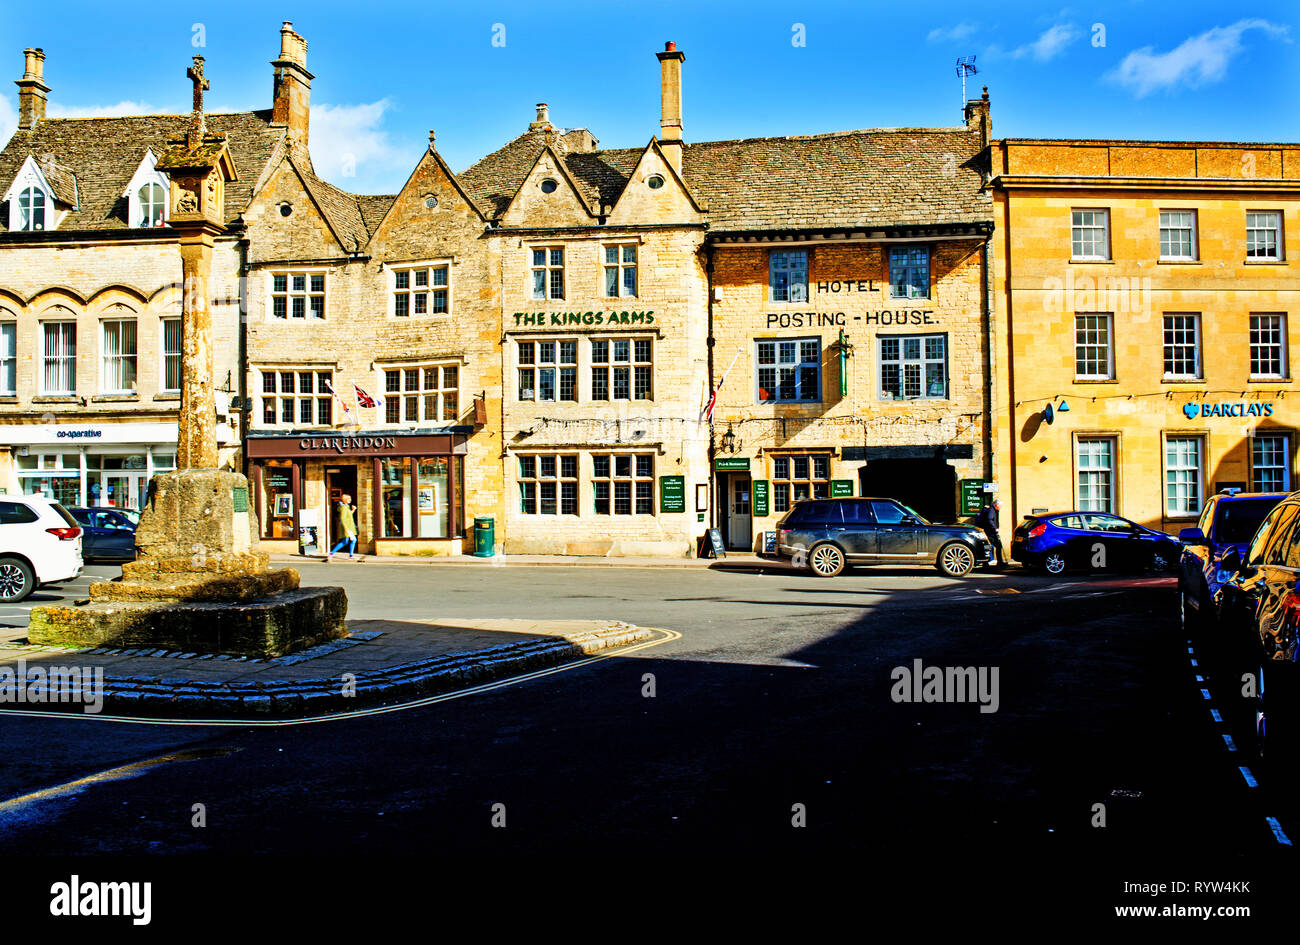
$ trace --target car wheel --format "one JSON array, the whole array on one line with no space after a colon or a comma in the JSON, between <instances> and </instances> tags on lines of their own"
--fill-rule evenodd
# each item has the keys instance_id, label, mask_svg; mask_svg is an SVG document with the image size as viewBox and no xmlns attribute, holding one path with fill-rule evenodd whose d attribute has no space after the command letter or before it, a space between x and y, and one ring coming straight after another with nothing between
<instances>
[{"instance_id":1,"label":"car wheel","mask_svg":"<svg viewBox=\"0 0 1300 945\"><path fill-rule=\"evenodd\" d=\"M840 548L833 544L825 543L813 547L808 554L808 567L815 574L821 577L835 577L842 573L845 567L845 556Z\"/></svg>"},{"instance_id":2,"label":"car wheel","mask_svg":"<svg viewBox=\"0 0 1300 945\"><path fill-rule=\"evenodd\" d=\"M1047 554L1044 558L1042 563L1045 570L1049 573L1055 575L1061 575L1066 569L1066 565L1064 554L1058 550Z\"/></svg>"},{"instance_id":3,"label":"car wheel","mask_svg":"<svg viewBox=\"0 0 1300 945\"><path fill-rule=\"evenodd\" d=\"M34 591L36 584L34 573L29 565L19 559L11 558L0 558L0 601L15 602L23 600Z\"/></svg>"},{"instance_id":4,"label":"car wheel","mask_svg":"<svg viewBox=\"0 0 1300 945\"><path fill-rule=\"evenodd\" d=\"M974 554L969 547L960 542L951 542L940 549L936 565L941 572L950 577L958 578L966 576L973 569L975 562Z\"/></svg>"}]
</instances>

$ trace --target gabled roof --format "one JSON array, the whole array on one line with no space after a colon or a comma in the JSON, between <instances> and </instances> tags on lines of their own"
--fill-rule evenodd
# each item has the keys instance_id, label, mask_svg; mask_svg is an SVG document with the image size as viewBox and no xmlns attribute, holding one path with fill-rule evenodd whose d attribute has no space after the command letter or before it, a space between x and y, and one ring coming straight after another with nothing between
<instances>
[{"instance_id":1,"label":"gabled roof","mask_svg":"<svg viewBox=\"0 0 1300 945\"><path fill-rule=\"evenodd\" d=\"M51 161L42 164L38 162L34 156L29 154L20 162L16 171L7 181L3 182L5 187L3 199L11 199L20 181L34 183L41 189L50 193L55 201L69 207L75 208L77 204L77 184L75 176L70 169Z\"/></svg>"},{"instance_id":2,"label":"gabled roof","mask_svg":"<svg viewBox=\"0 0 1300 945\"><path fill-rule=\"evenodd\" d=\"M956 128L872 129L822 134L695 143L684 145L682 178L700 205L706 206L712 230L761 230L872 225L941 224L991 219L991 197L983 189L983 141L974 129ZM459 174L459 180L490 220L502 216L546 145L545 133L529 131ZM613 206L646 149L640 148L566 152L556 148L577 188L594 205Z\"/></svg>"},{"instance_id":3,"label":"gabled roof","mask_svg":"<svg viewBox=\"0 0 1300 945\"><path fill-rule=\"evenodd\" d=\"M298 162L290 158L290 162L298 173L307 191L320 210L328 225L345 252L360 252L369 241L371 231L366 225L357 196L344 191L318 177L311 171L299 166Z\"/></svg>"},{"instance_id":4,"label":"gabled roof","mask_svg":"<svg viewBox=\"0 0 1300 945\"><path fill-rule=\"evenodd\" d=\"M129 227L127 199L122 196L148 148L161 155L170 141L184 137L190 121L190 115L153 115L84 119L44 119L33 130L18 129L0 154L0 187L7 187L29 154L44 166L46 154L55 162L54 180L46 173L58 199L75 207L60 223L59 231L122 229ZM247 206L256 184L286 130L272 125L270 110L204 116L209 132L225 135L239 180L227 185L225 192L227 222L233 222ZM7 219L0 213L0 232L7 226Z\"/></svg>"}]
</instances>

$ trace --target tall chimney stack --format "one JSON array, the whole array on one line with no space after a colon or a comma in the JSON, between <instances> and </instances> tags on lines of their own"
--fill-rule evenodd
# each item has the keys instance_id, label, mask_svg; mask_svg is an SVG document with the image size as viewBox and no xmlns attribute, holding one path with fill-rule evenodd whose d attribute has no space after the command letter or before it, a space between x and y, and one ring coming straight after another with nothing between
<instances>
[{"instance_id":1,"label":"tall chimney stack","mask_svg":"<svg viewBox=\"0 0 1300 945\"><path fill-rule=\"evenodd\" d=\"M51 90L43 83L43 65L45 56L41 48L29 48L24 50L25 60L25 71L21 80L15 80L19 88L19 127L26 130L32 130L37 123L46 118L47 93Z\"/></svg>"},{"instance_id":2,"label":"tall chimney stack","mask_svg":"<svg viewBox=\"0 0 1300 945\"><path fill-rule=\"evenodd\" d=\"M983 86L982 98L968 100L964 110L964 116L968 130L981 132L983 146L988 146L991 140L991 122L990 103L987 86Z\"/></svg>"},{"instance_id":3,"label":"tall chimney stack","mask_svg":"<svg viewBox=\"0 0 1300 945\"><path fill-rule=\"evenodd\" d=\"M284 21L281 30L281 49L279 57L271 63L274 68L273 105L272 123L287 126L287 136L291 150L298 150L306 155L308 144L310 97L310 87L313 76L306 68L307 43L303 37L294 31L290 22Z\"/></svg>"},{"instance_id":4,"label":"tall chimney stack","mask_svg":"<svg viewBox=\"0 0 1300 945\"><path fill-rule=\"evenodd\" d=\"M680 176L682 169L682 151L681 64L685 58L684 54L676 49L675 43L670 41L665 44L665 51L657 54L661 67L661 136L660 145L663 152Z\"/></svg>"}]
</instances>

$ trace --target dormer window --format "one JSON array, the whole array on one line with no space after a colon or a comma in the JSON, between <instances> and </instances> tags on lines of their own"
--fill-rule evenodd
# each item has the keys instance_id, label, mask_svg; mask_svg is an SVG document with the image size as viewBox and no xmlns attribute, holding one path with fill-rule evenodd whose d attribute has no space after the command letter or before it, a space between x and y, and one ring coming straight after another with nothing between
<instances>
[{"instance_id":1,"label":"dormer window","mask_svg":"<svg viewBox=\"0 0 1300 945\"><path fill-rule=\"evenodd\" d=\"M139 188L137 193L140 209L140 226L149 227L161 226L165 222L166 192L159 183L150 182Z\"/></svg>"},{"instance_id":2,"label":"dormer window","mask_svg":"<svg viewBox=\"0 0 1300 945\"><path fill-rule=\"evenodd\" d=\"M17 196L17 221L13 229L23 231L44 230L46 221L47 195L35 185L31 185L20 191Z\"/></svg>"},{"instance_id":3,"label":"dormer window","mask_svg":"<svg viewBox=\"0 0 1300 945\"><path fill-rule=\"evenodd\" d=\"M146 151L123 195L127 199L128 225L135 228L164 226L167 219L169 195L169 184L167 178L155 169L157 159L151 149Z\"/></svg>"}]
</instances>

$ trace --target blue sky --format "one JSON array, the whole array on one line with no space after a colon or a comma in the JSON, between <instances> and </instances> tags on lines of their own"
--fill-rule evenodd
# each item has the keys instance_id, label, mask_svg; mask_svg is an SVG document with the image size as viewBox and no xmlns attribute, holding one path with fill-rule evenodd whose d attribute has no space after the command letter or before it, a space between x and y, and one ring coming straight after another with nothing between
<instances>
[{"instance_id":1,"label":"blue sky","mask_svg":"<svg viewBox=\"0 0 1300 945\"><path fill-rule=\"evenodd\" d=\"M45 48L51 117L188 111L190 55L206 56L212 110L268 108L281 20L290 20L309 42L308 67L314 74L311 150L318 172L341 187L363 193L393 192L401 186L435 128L440 152L459 171L526 129L538 102L547 101L557 126L590 128L604 147L641 146L658 130L658 63L653 54L671 39L687 54L683 75L685 137L694 141L878 127L954 125L960 120L961 95L955 57L974 54L980 73L967 83L971 97L988 84L996 136L1163 138L1262 141L1300 141L1300 5L1262 1L1245 13L1221 2L1114 2L1075 7L1009 2L993 8L966 3L714 2L635 4L563 2L343 3L116 4L64 2L8 4L0 12L0 75L7 90L0 102L0 140L8 140L16 119L16 86L26 45Z\"/></svg>"}]
</instances>

